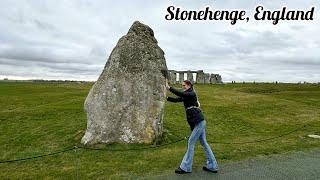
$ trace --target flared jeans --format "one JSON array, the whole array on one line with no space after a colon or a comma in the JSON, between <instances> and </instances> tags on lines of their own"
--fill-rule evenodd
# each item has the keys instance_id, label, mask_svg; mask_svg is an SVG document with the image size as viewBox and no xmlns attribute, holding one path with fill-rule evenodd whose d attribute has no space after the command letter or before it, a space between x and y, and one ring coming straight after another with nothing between
<instances>
[{"instance_id":1,"label":"flared jeans","mask_svg":"<svg viewBox=\"0 0 320 180\"><path fill-rule=\"evenodd\" d=\"M180 168L185 171L190 172L192 171L192 164L194 152L195 143L199 138L201 146L204 148L207 157L206 166L208 169L213 170L217 170L218 166L214 155L212 150L206 140L206 136L205 132L206 122L207 121L203 120L197 124L192 131L192 132L188 140L188 147L186 152L180 165Z\"/></svg>"}]
</instances>

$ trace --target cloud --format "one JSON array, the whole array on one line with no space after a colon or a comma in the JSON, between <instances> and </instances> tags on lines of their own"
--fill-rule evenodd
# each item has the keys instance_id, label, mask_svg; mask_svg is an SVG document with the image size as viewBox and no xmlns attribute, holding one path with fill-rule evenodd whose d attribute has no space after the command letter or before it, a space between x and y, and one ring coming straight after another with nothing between
<instances>
[{"instance_id":1,"label":"cloud","mask_svg":"<svg viewBox=\"0 0 320 180\"><path fill-rule=\"evenodd\" d=\"M26 78L96 80L100 74L109 55L120 37L126 34L133 21L138 20L149 25L154 31L160 47L164 50L167 63L169 69L184 70L198 70L202 69L207 72L221 74L224 81L273 81L292 82L305 81L316 82L320 81L320 74L318 70L320 66L320 38L317 34L320 30L320 15L316 7L316 20L307 22L288 22L280 21L277 26L272 25L271 21L261 21L239 22L233 26L228 21L182 22L165 21L164 17L168 6L175 5L188 9L201 9L208 5L213 9L247 9L249 17L253 14L258 3L249 0L243 1L181 1L183 0L153 2L144 0L132 1L90 1L86 0L54 1L45 0L36 1L1 0L0 13L0 78L8 77L20 79ZM284 5L292 9L306 9L316 5L318 1L310 0L301 2L283 1L273 1L260 3L268 9L279 9Z\"/></svg>"}]
</instances>

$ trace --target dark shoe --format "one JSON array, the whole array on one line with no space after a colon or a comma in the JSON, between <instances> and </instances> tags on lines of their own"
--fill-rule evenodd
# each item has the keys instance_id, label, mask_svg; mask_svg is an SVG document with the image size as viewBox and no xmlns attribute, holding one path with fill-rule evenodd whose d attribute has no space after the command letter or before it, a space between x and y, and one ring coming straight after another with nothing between
<instances>
[{"instance_id":1,"label":"dark shoe","mask_svg":"<svg viewBox=\"0 0 320 180\"><path fill-rule=\"evenodd\" d=\"M214 173L218 173L218 170L213 170L209 169L205 166L203 166L203 170L206 171Z\"/></svg>"},{"instance_id":2,"label":"dark shoe","mask_svg":"<svg viewBox=\"0 0 320 180\"><path fill-rule=\"evenodd\" d=\"M192 172L187 172L183 170L179 167L175 170L175 173L180 174L185 174L190 173Z\"/></svg>"}]
</instances>

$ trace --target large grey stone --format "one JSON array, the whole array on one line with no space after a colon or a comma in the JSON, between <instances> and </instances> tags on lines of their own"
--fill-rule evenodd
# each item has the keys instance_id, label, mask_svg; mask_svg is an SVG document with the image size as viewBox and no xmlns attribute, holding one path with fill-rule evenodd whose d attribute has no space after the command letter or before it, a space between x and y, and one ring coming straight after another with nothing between
<instances>
[{"instance_id":1,"label":"large grey stone","mask_svg":"<svg viewBox=\"0 0 320 180\"><path fill-rule=\"evenodd\" d=\"M84 144L107 143L119 142L120 143L151 143L159 140L162 134L163 122L163 111L165 99L163 95L163 86L165 79L161 70L167 70L164 53L157 43L152 28L137 21L133 24L126 35L120 38L116 46L112 51L100 76L91 89L84 103L84 109L87 114L87 127L86 132L81 141Z\"/></svg>"}]
</instances>

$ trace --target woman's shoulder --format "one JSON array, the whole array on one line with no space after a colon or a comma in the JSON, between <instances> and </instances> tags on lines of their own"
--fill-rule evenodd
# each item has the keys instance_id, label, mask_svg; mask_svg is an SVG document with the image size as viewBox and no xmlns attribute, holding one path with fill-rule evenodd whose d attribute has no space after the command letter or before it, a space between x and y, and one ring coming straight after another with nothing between
<instances>
[{"instance_id":1,"label":"woman's shoulder","mask_svg":"<svg viewBox=\"0 0 320 180\"><path fill-rule=\"evenodd\" d=\"M191 88L186 91L192 96L196 96L196 92Z\"/></svg>"}]
</instances>

